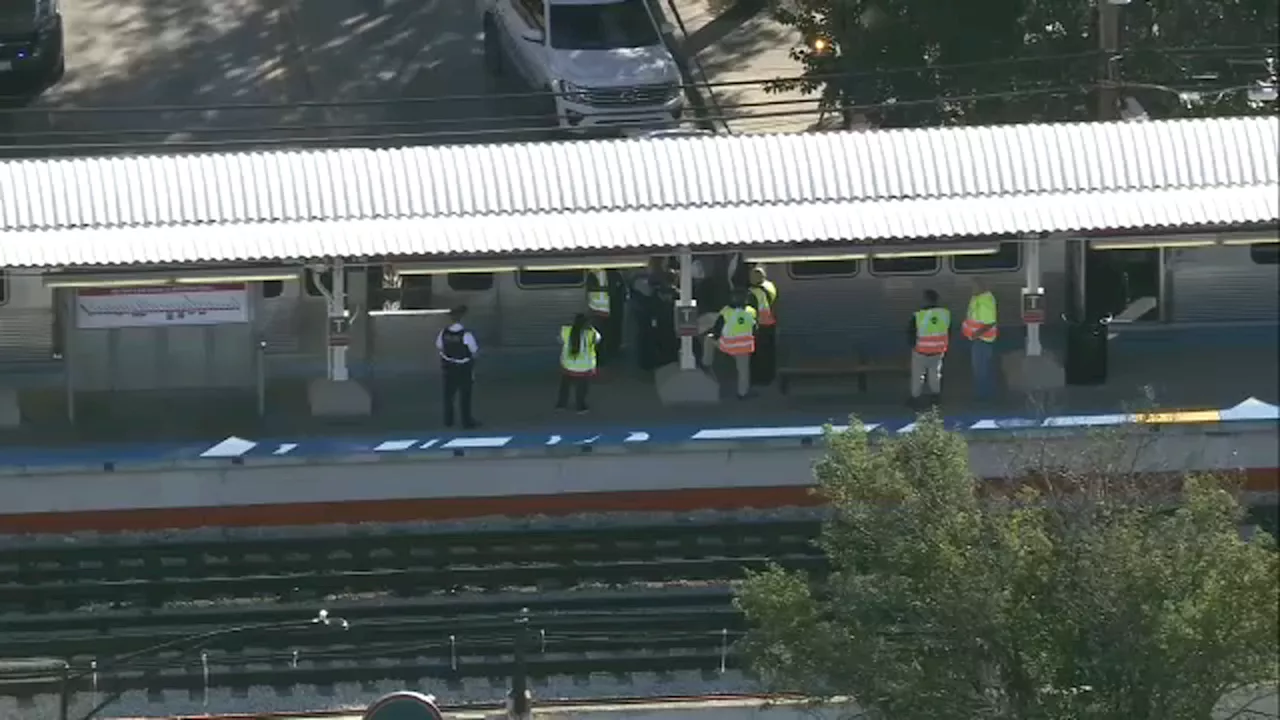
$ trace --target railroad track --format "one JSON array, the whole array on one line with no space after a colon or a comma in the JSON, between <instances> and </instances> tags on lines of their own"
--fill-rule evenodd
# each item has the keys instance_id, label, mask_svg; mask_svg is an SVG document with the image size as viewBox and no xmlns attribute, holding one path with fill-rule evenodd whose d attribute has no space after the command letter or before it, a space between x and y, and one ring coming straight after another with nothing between
<instances>
[{"instance_id":1,"label":"railroad track","mask_svg":"<svg viewBox=\"0 0 1280 720\"><path fill-rule=\"evenodd\" d=\"M240 688L255 685L293 686L388 680L456 683L465 678L506 678L513 667L517 616L528 608L528 668L532 677L608 673L720 671L736 667L732 646L744 628L732 604L729 583L770 560L793 568L823 571L826 561L812 544L819 526L811 520L605 527L579 530L562 529L263 540L216 543L166 543L80 547L17 548L0 551L0 612L0 655L10 658L49 657L70 661L79 690L89 684L101 691ZM28 672L0 676L0 695L25 695L51 691L62 678ZM323 608L350 627L300 625ZM145 656L122 666L115 659L141 651Z\"/></svg>"},{"instance_id":2,"label":"railroad track","mask_svg":"<svg viewBox=\"0 0 1280 720\"><path fill-rule=\"evenodd\" d=\"M737 667L734 644L745 628L731 601L731 582L768 561L815 572L826 571L825 560L813 545L818 523L792 520L449 533L411 533L370 536L189 543L8 548L0 551L0 658L63 658L73 666L74 689L100 692L233 689L254 686L284 687L391 680L449 685L470 678L507 679L513 667L517 616L528 608L528 667L532 677L690 671L719 672ZM49 671L0 673L0 695L22 696L56 691L62 682ZM350 626L301 626L323 608ZM145 655L124 665L118 659L134 652Z\"/></svg>"},{"instance_id":3,"label":"railroad track","mask_svg":"<svg viewBox=\"0 0 1280 720\"><path fill-rule=\"evenodd\" d=\"M743 620L732 604L728 584L707 587L465 596L372 604L356 603L332 608L330 625L303 626L300 621L315 614L315 608L291 605L158 613L59 613L3 619L4 655L11 657L50 657L68 660L75 669L73 687L107 692L133 690L209 690L268 685L279 687L398 680L406 682L457 683L467 678L508 678L512 670L517 633L523 634L531 677L701 670L712 674L738 666L733 646L744 629ZM63 677L57 673L28 671L0 674L0 694L26 696L56 691ZM169 647L124 665L111 660L168 643ZM527 617L522 630L515 620Z\"/></svg>"},{"instance_id":4,"label":"railroad track","mask_svg":"<svg viewBox=\"0 0 1280 720\"><path fill-rule=\"evenodd\" d=\"M797 567L812 567L821 560L812 543L819 529L813 521L789 521L647 526L569 530L557 529L242 541L215 543L167 543L136 545L27 547L0 551L0 611L39 613L98 605L116 608L161 608L182 602L223 600L235 598L270 598L291 602L324 599L338 594L381 593L410 598L438 592L490 591L514 588L564 589L590 584L725 580L740 577L744 568L760 566L772 559Z\"/></svg>"}]
</instances>

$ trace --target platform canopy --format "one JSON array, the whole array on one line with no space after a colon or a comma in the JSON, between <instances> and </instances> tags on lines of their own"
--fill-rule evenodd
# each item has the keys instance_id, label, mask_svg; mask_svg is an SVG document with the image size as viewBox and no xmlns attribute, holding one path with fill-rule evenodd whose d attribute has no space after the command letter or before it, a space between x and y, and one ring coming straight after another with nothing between
<instances>
[{"instance_id":1,"label":"platform canopy","mask_svg":"<svg viewBox=\"0 0 1280 720\"><path fill-rule=\"evenodd\" d=\"M1269 117L646 139L375 149L332 149L0 161L0 266L39 268L104 265L253 263L336 258L404 257L436 260L504 255L608 254L797 243L942 241L996 235L1154 230L1272 224L1280 218L1280 119Z\"/></svg>"}]
</instances>

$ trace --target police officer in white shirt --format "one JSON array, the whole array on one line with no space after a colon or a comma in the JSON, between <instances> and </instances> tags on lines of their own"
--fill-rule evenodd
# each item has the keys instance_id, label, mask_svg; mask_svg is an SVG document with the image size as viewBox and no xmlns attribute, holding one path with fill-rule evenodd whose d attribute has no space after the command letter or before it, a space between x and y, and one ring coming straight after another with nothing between
<instances>
[{"instance_id":1,"label":"police officer in white shirt","mask_svg":"<svg viewBox=\"0 0 1280 720\"><path fill-rule=\"evenodd\" d=\"M449 310L451 324L438 334L435 344L441 359L444 402L444 423L446 427L453 427L455 417L455 397L464 428L470 429L479 426L472 414L472 392L474 381L474 361L479 349L473 333L464 327L461 321L467 310L464 304Z\"/></svg>"}]
</instances>

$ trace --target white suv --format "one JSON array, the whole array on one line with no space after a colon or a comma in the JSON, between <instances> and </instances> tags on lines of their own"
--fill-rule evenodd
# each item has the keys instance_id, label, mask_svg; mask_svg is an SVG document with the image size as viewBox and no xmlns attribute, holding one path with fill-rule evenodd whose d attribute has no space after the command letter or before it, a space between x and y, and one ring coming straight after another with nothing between
<instances>
[{"instance_id":1,"label":"white suv","mask_svg":"<svg viewBox=\"0 0 1280 720\"><path fill-rule=\"evenodd\" d=\"M663 41L660 25L646 0L481 0L486 64L490 72L499 75L512 70L532 87L554 92L556 113L561 128L573 130L636 127L667 127L680 120L685 104L678 67Z\"/></svg>"}]
</instances>

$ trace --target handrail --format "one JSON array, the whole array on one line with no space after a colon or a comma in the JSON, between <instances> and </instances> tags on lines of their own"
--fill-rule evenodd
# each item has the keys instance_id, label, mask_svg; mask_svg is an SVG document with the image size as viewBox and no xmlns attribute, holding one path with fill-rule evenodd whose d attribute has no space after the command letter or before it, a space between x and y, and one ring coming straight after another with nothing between
<instances>
[{"instance_id":1,"label":"handrail","mask_svg":"<svg viewBox=\"0 0 1280 720\"><path fill-rule=\"evenodd\" d=\"M260 339L257 344L258 345L255 359L256 371L256 392L257 410L259 417L265 417L266 411L266 372L265 368L266 360L266 351L267 345L266 341Z\"/></svg>"}]
</instances>

